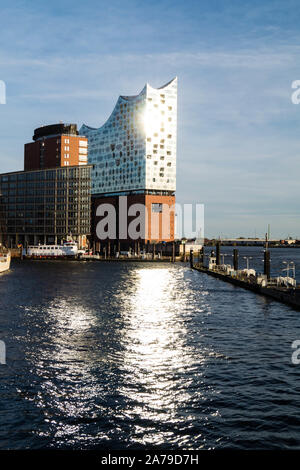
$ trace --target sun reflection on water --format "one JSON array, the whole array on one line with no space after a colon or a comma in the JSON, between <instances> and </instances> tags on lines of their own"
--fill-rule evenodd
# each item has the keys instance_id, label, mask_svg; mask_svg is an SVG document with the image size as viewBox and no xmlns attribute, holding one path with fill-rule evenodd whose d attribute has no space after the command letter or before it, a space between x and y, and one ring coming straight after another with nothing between
<instances>
[{"instance_id":1,"label":"sun reflection on water","mask_svg":"<svg viewBox=\"0 0 300 470\"><path fill-rule=\"evenodd\" d=\"M43 325L40 351L28 351L27 357L37 378L37 393L34 399L38 409L43 410L45 429L39 435L48 438L52 436L56 443L89 445L114 438L121 432L124 440L124 428L128 429L128 443L133 444L158 445L167 441L183 446L190 440L190 430L195 420L193 408L202 398L202 371L211 351L195 346L195 333L201 324L201 312L210 313L203 290L200 295L192 288L190 276L186 277L186 268L175 268L171 264L160 267L130 266L110 290L95 291L91 299L83 301L73 292L73 297L55 296L40 314L39 323ZM195 325L195 308L196 300L199 319ZM33 311L27 314L34 317L39 314Z\"/></svg>"},{"instance_id":2,"label":"sun reflection on water","mask_svg":"<svg viewBox=\"0 0 300 470\"><path fill-rule=\"evenodd\" d=\"M78 299L55 298L49 305L46 312L47 333L43 339L44 344L39 354L28 351L28 357L34 368L36 375L42 379L35 400L37 406L43 410L45 421L48 425L48 431L39 433L40 436L52 436L59 441L67 436L70 442L75 435L77 442L86 440L86 435L80 433L80 420L94 420L97 416L97 405L91 407L91 403L101 392L96 378L93 374L91 368L97 357L99 361L98 339L90 333L95 323L95 312L78 302ZM72 423L66 423L67 418Z\"/></svg>"},{"instance_id":3,"label":"sun reflection on water","mask_svg":"<svg viewBox=\"0 0 300 470\"><path fill-rule=\"evenodd\" d=\"M195 358L193 348L187 344L187 333L184 317L190 292L186 291L177 292L178 280L174 280L174 270L163 268L161 269L139 269L134 272L134 288L128 297L124 297L124 306L123 313L125 325L120 338L124 348L123 379L120 390L132 404L126 411L135 424L136 440L142 443L158 443L174 432L170 429L160 432L156 429L145 434L145 429L141 427L143 431L139 432L140 423L146 420L150 422L175 424L178 426L183 419L178 412L179 407L190 399L189 384L196 360L199 362L199 356Z\"/></svg>"}]
</instances>

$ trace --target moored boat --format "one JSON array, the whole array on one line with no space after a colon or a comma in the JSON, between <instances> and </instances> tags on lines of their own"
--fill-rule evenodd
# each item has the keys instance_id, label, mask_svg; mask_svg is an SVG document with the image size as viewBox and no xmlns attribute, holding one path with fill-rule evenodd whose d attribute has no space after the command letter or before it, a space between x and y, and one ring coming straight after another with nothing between
<instances>
[{"instance_id":1,"label":"moored boat","mask_svg":"<svg viewBox=\"0 0 300 470\"><path fill-rule=\"evenodd\" d=\"M0 251L0 273L4 272L10 269L11 258L11 254L9 250L7 251Z\"/></svg>"},{"instance_id":2,"label":"moored boat","mask_svg":"<svg viewBox=\"0 0 300 470\"><path fill-rule=\"evenodd\" d=\"M26 251L24 253L25 256L31 258L55 258L74 257L78 255L78 247L76 242L72 241L67 241L60 245L42 245L28 246Z\"/></svg>"}]
</instances>

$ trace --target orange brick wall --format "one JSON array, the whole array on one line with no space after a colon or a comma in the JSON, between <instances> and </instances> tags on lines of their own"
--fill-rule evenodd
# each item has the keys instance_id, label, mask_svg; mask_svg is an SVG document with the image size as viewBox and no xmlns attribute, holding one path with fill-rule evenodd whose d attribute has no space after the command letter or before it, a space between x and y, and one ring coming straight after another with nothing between
<instances>
[{"instance_id":1,"label":"orange brick wall","mask_svg":"<svg viewBox=\"0 0 300 470\"><path fill-rule=\"evenodd\" d=\"M69 166L72 166L79 165L79 140L86 141L87 143L87 139L82 137L75 136L71 136L63 135L62 137L61 135L60 153L61 155L60 166L64 166L64 161L69 161ZM69 158L64 158L64 154L69 154ZM65 151L65 146L69 147L69 151ZM69 144L65 142L69 140Z\"/></svg>"},{"instance_id":2,"label":"orange brick wall","mask_svg":"<svg viewBox=\"0 0 300 470\"><path fill-rule=\"evenodd\" d=\"M157 218L153 218L152 208L152 204L155 203L167 205L170 208L175 206L175 196L146 195L145 198L145 204L147 208L148 216L148 234L146 234L146 241L149 240L150 242L155 241L174 241L175 233L175 215L174 211L170 211L170 217L164 221L169 223L169 238L162 236L163 213L157 214ZM157 227L152 227L153 222Z\"/></svg>"},{"instance_id":3,"label":"orange brick wall","mask_svg":"<svg viewBox=\"0 0 300 470\"><path fill-rule=\"evenodd\" d=\"M131 195L127 197L127 211L130 206L134 204L143 204L147 206L148 220L148 231L141 240L146 243L166 241L167 242L174 241L175 235L175 216L174 211L170 212L169 217L166 221L169 225L169 237L162 237L162 224L163 222L162 213L158 213L154 215L154 218L151 218L152 212L152 204L155 203L168 205L169 208L175 205L175 196L145 195ZM119 204L119 196L112 196L110 197L94 197L92 200L92 233L95 240L97 241L96 228L97 224L102 218L96 215L97 207L101 204L112 204L116 210L117 228L117 239L118 237ZM137 217L127 217L127 226ZM154 227L152 226L152 222L157 225ZM126 241L130 241L129 237Z\"/></svg>"},{"instance_id":4,"label":"orange brick wall","mask_svg":"<svg viewBox=\"0 0 300 470\"><path fill-rule=\"evenodd\" d=\"M79 165L79 142L80 140L88 142L86 138L77 136L62 135L62 136L49 137L32 143L25 144L24 149L24 170L33 170L40 169L40 155L43 147L44 149L44 161L43 168L52 168L61 166L65 166L65 162L69 162L69 166ZM69 154L69 158L65 158L65 154ZM65 150L65 146L69 147L69 150ZM69 139L69 143L65 142ZM45 146L41 146L43 142Z\"/></svg>"}]
</instances>

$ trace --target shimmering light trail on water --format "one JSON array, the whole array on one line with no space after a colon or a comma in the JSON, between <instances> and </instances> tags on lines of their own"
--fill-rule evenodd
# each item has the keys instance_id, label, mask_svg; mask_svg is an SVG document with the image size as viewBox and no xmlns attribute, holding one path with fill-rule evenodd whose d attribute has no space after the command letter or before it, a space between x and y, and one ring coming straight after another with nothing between
<instances>
[{"instance_id":1,"label":"shimmering light trail on water","mask_svg":"<svg viewBox=\"0 0 300 470\"><path fill-rule=\"evenodd\" d=\"M0 339L7 343L7 366L0 365L0 448L107 448L114 449L137 448L157 449L244 448L300 448L299 387L300 367L291 363L291 343L300 337L300 313L284 305L227 284L203 274L191 271L187 265L164 263L155 264L137 263L13 262L11 272L0 277ZM271 256L293 259L297 264L298 250L280 249Z\"/></svg>"}]
</instances>

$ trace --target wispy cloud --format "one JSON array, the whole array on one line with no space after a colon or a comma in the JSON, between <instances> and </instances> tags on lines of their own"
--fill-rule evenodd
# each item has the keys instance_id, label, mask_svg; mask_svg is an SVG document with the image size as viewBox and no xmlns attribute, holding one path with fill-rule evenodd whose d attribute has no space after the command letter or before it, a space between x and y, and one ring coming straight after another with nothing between
<instances>
[{"instance_id":1,"label":"wispy cloud","mask_svg":"<svg viewBox=\"0 0 300 470\"><path fill-rule=\"evenodd\" d=\"M130 0L108 2L88 0L84 3L67 1L39 2L29 1L16 1L14 6L7 5L1 10L0 51L0 78L7 84L7 105L0 107L1 137L0 158L3 171L20 169L23 164L23 144L31 139L33 129L39 125L62 120L99 126L108 118L119 95L137 94L147 81L157 88L175 75L179 77L178 154L177 200L182 201L197 201L206 203L206 228L208 233L222 230L233 235L248 229L246 216L263 231L263 222L267 216L277 232L281 231L280 216L288 219L285 229L300 233L297 211L300 144L299 140L300 108L291 103L291 81L300 78L299 59L300 48L297 15L300 8L295 1L274 1L216 2L215 8L211 2L190 0L189 6L178 0L145 2Z\"/></svg>"}]
</instances>

